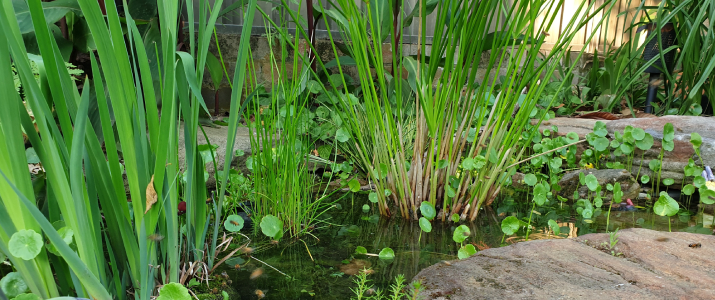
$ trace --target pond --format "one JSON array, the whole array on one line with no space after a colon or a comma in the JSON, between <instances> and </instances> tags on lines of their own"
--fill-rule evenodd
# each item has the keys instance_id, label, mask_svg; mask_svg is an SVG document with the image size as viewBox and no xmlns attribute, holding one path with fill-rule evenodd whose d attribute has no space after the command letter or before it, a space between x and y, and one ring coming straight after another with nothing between
<instances>
[{"instance_id":1,"label":"pond","mask_svg":"<svg viewBox=\"0 0 715 300\"><path fill-rule=\"evenodd\" d=\"M250 260L237 269L225 267L233 286L244 299L256 299L258 290L268 299L349 299L355 296L350 289L356 287L354 274L363 268L371 268L375 272L367 277L376 288L386 290L400 273L409 282L420 270L436 263L457 259L458 245L452 239L452 232L459 224L448 222L433 222L432 233L423 233L417 223L396 217L390 219L380 218L376 211L362 212L363 204L370 204L365 194L349 195L335 204L323 217L329 223L313 231L314 236L308 235L299 240L272 245L268 241L254 242L255 250L253 256L289 276L285 276L256 260ZM663 231L668 231L668 219L653 214L651 208L634 211L612 211L609 219L606 211L595 211L593 220L585 220L577 216L569 206L557 204L553 207L538 208L531 214L533 229L528 239L568 238L596 232L605 232L607 219L610 230L640 227ZM470 227L472 234L466 241L480 250L503 246L525 240L525 230L506 238L501 231L501 220L509 214L528 219L531 206L525 202L506 199L498 202L498 207L484 209L476 221L471 223L463 223ZM670 219L671 231L712 231L699 225L703 217L684 212ZM389 247L395 251L395 259L390 262L381 261L377 256L354 254L357 246L365 247L370 254L375 254L385 247ZM555 216L559 219L560 234L555 237L546 222Z\"/></svg>"}]
</instances>

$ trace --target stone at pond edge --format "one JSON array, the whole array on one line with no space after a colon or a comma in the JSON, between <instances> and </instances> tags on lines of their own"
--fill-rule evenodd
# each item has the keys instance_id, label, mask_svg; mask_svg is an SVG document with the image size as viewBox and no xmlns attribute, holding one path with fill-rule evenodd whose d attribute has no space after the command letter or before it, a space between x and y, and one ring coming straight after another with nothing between
<instances>
[{"instance_id":1,"label":"stone at pond edge","mask_svg":"<svg viewBox=\"0 0 715 300\"><path fill-rule=\"evenodd\" d=\"M419 293L422 299L639 299L715 299L715 236L678 232L670 233L641 229L628 229L619 231L619 240L615 250L623 255L615 256L598 249L609 240L609 234L589 234L576 239L559 239L522 242L506 247L483 250L467 259L437 264L423 270L412 279L422 281L423 290ZM698 248L687 247L691 243L701 243L702 247Z\"/></svg>"},{"instance_id":2,"label":"stone at pond edge","mask_svg":"<svg viewBox=\"0 0 715 300\"><path fill-rule=\"evenodd\" d=\"M604 201L610 201L612 198L612 192L606 189L606 185L609 183L613 185L618 181L621 185L621 189L623 192L623 202L626 199L637 199L640 191L640 186L631 173L623 169L603 169L601 170L591 169L573 171L566 173L558 183L562 190L558 193L563 197L573 200L574 191L578 189L581 198L588 198L588 187L584 185L580 185L579 178L579 173L584 173L584 175L592 174L598 179L598 183L602 188L602 197Z\"/></svg>"}]
</instances>

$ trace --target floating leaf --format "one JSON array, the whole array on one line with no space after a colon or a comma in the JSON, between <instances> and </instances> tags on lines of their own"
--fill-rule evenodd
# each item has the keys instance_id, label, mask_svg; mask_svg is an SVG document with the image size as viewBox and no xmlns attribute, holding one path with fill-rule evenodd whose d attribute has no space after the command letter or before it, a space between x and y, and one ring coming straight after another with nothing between
<instances>
[{"instance_id":1,"label":"floating leaf","mask_svg":"<svg viewBox=\"0 0 715 300\"><path fill-rule=\"evenodd\" d=\"M362 208L363 212L366 213L370 211L370 206L368 204L364 204Z\"/></svg>"},{"instance_id":2,"label":"floating leaf","mask_svg":"<svg viewBox=\"0 0 715 300\"><path fill-rule=\"evenodd\" d=\"M465 225L459 225L455 230L453 234L453 240L458 243L462 243L471 233L469 228Z\"/></svg>"},{"instance_id":3,"label":"floating leaf","mask_svg":"<svg viewBox=\"0 0 715 300\"><path fill-rule=\"evenodd\" d=\"M466 245L461 247L458 251L458 258L460 259L464 259L469 257L473 255L477 252L475 248L472 244L468 244Z\"/></svg>"},{"instance_id":4,"label":"floating leaf","mask_svg":"<svg viewBox=\"0 0 715 300\"><path fill-rule=\"evenodd\" d=\"M262 231L266 236L271 237L277 240L282 236L283 222L278 218L272 215L267 215L262 218L260 225Z\"/></svg>"},{"instance_id":5,"label":"floating leaf","mask_svg":"<svg viewBox=\"0 0 715 300\"><path fill-rule=\"evenodd\" d=\"M419 225L422 230L423 231L428 233L431 232L432 228L430 221L424 217L421 217L419 220Z\"/></svg>"},{"instance_id":6,"label":"floating leaf","mask_svg":"<svg viewBox=\"0 0 715 300\"><path fill-rule=\"evenodd\" d=\"M434 205L428 201L423 201L420 205L420 211L423 217L427 218L428 220L432 220L436 215L436 211Z\"/></svg>"},{"instance_id":7,"label":"floating leaf","mask_svg":"<svg viewBox=\"0 0 715 300\"><path fill-rule=\"evenodd\" d=\"M41 235L31 229L21 230L14 233L10 239L7 246L11 255L18 257L24 260L32 260L41 252L43 244Z\"/></svg>"},{"instance_id":8,"label":"floating leaf","mask_svg":"<svg viewBox=\"0 0 715 300\"><path fill-rule=\"evenodd\" d=\"M635 142L636 146L637 147L642 150L646 150L650 149L653 145L654 141L653 136L646 132L644 138Z\"/></svg>"},{"instance_id":9,"label":"floating leaf","mask_svg":"<svg viewBox=\"0 0 715 300\"><path fill-rule=\"evenodd\" d=\"M459 222L460 218L458 214L456 214L456 213L452 215L451 218L452 222L456 223Z\"/></svg>"},{"instance_id":10,"label":"floating leaf","mask_svg":"<svg viewBox=\"0 0 715 300\"><path fill-rule=\"evenodd\" d=\"M170 283L162 286L162 287L159 291L159 296L156 300L191 300L191 296L189 294L188 289L181 284L177 283Z\"/></svg>"},{"instance_id":11,"label":"floating leaf","mask_svg":"<svg viewBox=\"0 0 715 300\"><path fill-rule=\"evenodd\" d=\"M678 203L664 191L661 191L659 199L655 203L653 207L654 212L658 215L663 216L672 216L678 213L679 207Z\"/></svg>"},{"instance_id":12,"label":"floating leaf","mask_svg":"<svg viewBox=\"0 0 715 300\"><path fill-rule=\"evenodd\" d=\"M244 226L244 220L243 218L239 216L234 214L235 215L229 215L226 219L224 223L224 225L225 229L231 232L239 232Z\"/></svg>"},{"instance_id":13,"label":"floating leaf","mask_svg":"<svg viewBox=\"0 0 715 300\"><path fill-rule=\"evenodd\" d=\"M512 235L517 232L520 226L520 222L516 217L512 216L508 216L503 221L502 219L501 228L504 234L508 235Z\"/></svg>"},{"instance_id":14,"label":"floating leaf","mask_svg":"<svg viewBox=\"0 0 715 300\"><path fill-rule=\"evenodd\" d=\"M363 254L361 255L367 254L367 251L365 247L361 246L357 246L355 252L357 254Z\"/></svg>"},{"instance_id":15,"label":"floating leaf","mask_svg":"<svg viewBox=\"0 0 715 300\"><path fill-rule=\"evenodd\" d=\"M158 196L154 187L154 175L152 175L151 179L147 186L146 191L146 207L145 214L149 212L153 205L157 202Z\"/></svg>"},{"instance_id":16,"label":"floating leaf","mask_svg":"<svg viewBox=\"0 0 715 300\"><path fill-rule=\"evenodd\" d=\"M559 235L560 233L560 228L555 220L551 219L548 222L549 227L552 229L554 235Z\"/></svg>"},{"instance_id":17,"label":"floating leaf","mask_svg":"<svg viewBox=\"0 0 715 300\"><path fill-rule=\"evenodd\" d=\"M393 250L391 248L387 247L381 250L378 255L380 259L385 260L389 260L394 259L395 255Z\"/></svg>"},{"instance_id":18,"label":"floating leaf","mask_svg":"<svg viewBox=\"0 0 715 300\"><path fill-rule=\"evenodd\" d=\"M592 174L587 174L589 175L585 176L585 183L590 191L595 191L598 187L598 179Z\"/></svg>"},{"instance_id":19,"label":"floating leaf","mask_svg":"<svg viewBox=\"0 0 715 300\"><path fill-rule=\"evenodd\" d=\"M374 192L370 192L368 196L369 201L373 203L377 203L378 201L378 197L377 193Z\"/></svg>"},{"instance_id":20,"label":"floating leaf","mask_svg":"<svg viewBox=\"0 0 715 300\"><path fill-rule=\"evenodd\" d=\"M29 292L29 288L19 272L10 272L1 279L0 280L0 287L6 296L11 299L19 295L24 293Z\"/></svg>"}]
</instances>

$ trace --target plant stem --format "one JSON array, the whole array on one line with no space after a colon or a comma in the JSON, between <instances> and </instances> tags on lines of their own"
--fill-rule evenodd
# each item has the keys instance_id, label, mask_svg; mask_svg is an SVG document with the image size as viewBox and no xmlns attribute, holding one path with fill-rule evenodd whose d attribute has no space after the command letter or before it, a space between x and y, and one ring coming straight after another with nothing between
<instances>
[{"instance_id":1,"label":"plant stem","mask_svg":"<svg viewBox=\"0 0 715 300\"><path fill-rule=\"evenodd\" d=\"M532 208L530 212L529 221L528 223L526 236L525 238L527 242L528 240L528 239L531 227L530 225L532 218L533 212L535 208L536 203L534 202L532 206Z\"/></svg>"}]
</instances>

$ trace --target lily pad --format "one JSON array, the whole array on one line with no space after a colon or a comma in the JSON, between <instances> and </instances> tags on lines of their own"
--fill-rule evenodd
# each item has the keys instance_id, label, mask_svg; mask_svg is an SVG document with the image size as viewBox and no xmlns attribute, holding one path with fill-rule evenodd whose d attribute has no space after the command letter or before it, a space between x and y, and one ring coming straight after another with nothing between
<instances>
[{"instance_id":1,"label":"lily pad","mask_svg":"<svg viewBox=\"0 0 715 300\"><path fill-rule=\"evenodd\" d=\"M8 245L9 251L13 256L18 257L25 260L31 260L35 258L41 251L43 244L41 235L33 230L29 229L27 230L21 230L13 234L9 241Z\"/></svg>"},{"instance_id":2,"label":"lily pad","mask_svg":"<svg viewBox=\"0 0 715 300\"><path fill-rule=\"evenodd\" d=\"M362 208L363 212L366 213L370 211L370 206L368 204L364 204Z\"/></svg>"},{"instance_id":3,"label":"lily pad","mask_svg":"<svg viewBox=\"0 0 715 300\"><path fill-rule=\"evenodd\" d=\"M244 222L243 218L237 215L231 215L229 216L228 216L224 223L224 225L225 229L231 232L239 232L244 226Z\"/></svg>"},{"instance_id":4,"label":"lily pad","mask_svg":"<svg viewBox=\"0 0 715 300\"><path fill-rule=\"evenodd\" d=\"M419 225L422 230L423 231L428 233L431 232L432 228L430 221L424 217L421 217L419 220Z\"/></svg>"},{"instance_id":5,"label":"lily pad","mask_svg":"<svg viewBox=\"0 0 715 300\"><path fill-rule=\"evenodd\" d=\"M503 221L502 219L501 228L504 234L508 235L512 235L517 232L520 227L520 222L516 217L512 216L508 216Z\"/></svg>"},{"instance_id":6,"label":"lily pad","mask_svg":"<svg viewBox=\"0 0 715 300\"><path fill-rule=\"evenodd\" d=\"M282 236L283 226L283 222L278 218L272 215L267 215L262 218L260 225L262 231L266 236L271 237L277 240Z\"/></svg>"},{"instance_id":7,"label":"lily pad","mask_svg":"<svg viewBox=\"0 0 715 300\"><path fill-rule=\"evenodd\" d=\"M471 236L470 228L465 225L459 225L455 230L453 234L453 240L458 243L462 243L470 234Z\"/></svg>"},{"instance_id":8,"label":"lily pad","mask_svg":"<svg viewBox=\"0 0 715 300\"><path fill-rule=\"evenodd\" d=\"M378 197L377 193L374 192L370 192L368 196L369 201L373 203L377 203L378 201Z\"/></svg>"},{"instance_id":9,"label":"lily pad","mask_svg":"<svg viewBox=\"0 0 715 300\"><path fill-rule=\"evenodd\" d=\"M356 192L360 191L361 186L359 182L355 177L348 182L348 186L352 192Z\"/></svg>"},{"instance_id":10,"label":"lily pad","mask_svg":"<svg viewBox=\"0 0 715 300\"><path fill-rule=\"evenodd\" d=\"M393 250L391 248L387 247L385 248L384 248L379 252L378 257L383 260L389 260L394 259L395 255Z\"/></svg>"}]
</instances>

